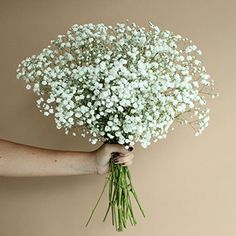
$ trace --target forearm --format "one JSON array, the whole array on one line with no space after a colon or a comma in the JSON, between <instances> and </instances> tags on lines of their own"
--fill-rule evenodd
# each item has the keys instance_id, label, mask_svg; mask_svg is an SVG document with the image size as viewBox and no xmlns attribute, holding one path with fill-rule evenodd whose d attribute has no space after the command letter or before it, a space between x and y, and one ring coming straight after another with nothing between
<instances>
[{"instance_id":1,"label":"forearm","mask_svg":"<svg viewBox=\"0 0 236 236\"><path fill-rule=\"evenodd\" d=\"M80 152L66 151L52 150L40 148L35 147L16 143L3 140L0 140L0 176L10 176L14 177L27 176L51 176L68 175L91 174L96 174L97 172L96 162L94 152Z\"/></svg>"}]
</instances>

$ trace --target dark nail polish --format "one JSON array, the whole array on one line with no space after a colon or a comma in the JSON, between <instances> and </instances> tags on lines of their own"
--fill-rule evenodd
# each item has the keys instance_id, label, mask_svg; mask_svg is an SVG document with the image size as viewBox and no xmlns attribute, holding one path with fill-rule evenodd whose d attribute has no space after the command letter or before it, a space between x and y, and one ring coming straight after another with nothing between
<instances>
[{"instance_id":1,"label":"dark nail polish","mask_svg":"<svg viewBox=\"0 0 236 236\"><path fill-rule=\"evenodd\" d=\"M129 147L128 150L129 151L131 152L133 149L133 147Z\"/></svg>"}]
</instances>

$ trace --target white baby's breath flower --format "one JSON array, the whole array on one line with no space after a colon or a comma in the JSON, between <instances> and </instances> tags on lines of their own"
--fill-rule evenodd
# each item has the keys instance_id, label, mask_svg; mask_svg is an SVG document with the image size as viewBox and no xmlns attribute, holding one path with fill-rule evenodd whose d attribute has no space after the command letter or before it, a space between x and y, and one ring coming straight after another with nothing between
<instances>
[{"instance_id":1,"label":"white baby's breath flower","mask_svg":"<svg viewBox=\"0 0 236 236\"><path fill-rule=\"evenodd\" d=\"M30 90L31 89L31 85L29 84L27 84L26 87L27 90Z\"/></svg>"},{"instance_id":2,"label":"white baby's breath flower","mask_svg":"<svg viewBox=\"0 0 236 236\"><path fill-rule=\"evenodd\" d=\"M219 95L214 91L213 81L208 74L200 58L202 53L190 40L167 30L162 30L150 22L148 30L135 24L117 24L113 27L102 24L97 24L74 25L67 31L66 35L60 35L46 48L38 55L34 55L23 60L17 69L17 78L25 80L27 84L25 89L32 89L39 97L36 105L45 116L54 115L57 129L64 128L66 135L72 130L72 135L76 136L75 128L81 128L83 138L87 133L91 135L90 142L94 144L105 139L111 139L118 143L133 145L139 141L144 148L150 145L151 141L166 138L169 129L174 121L193 126L197 136L207 127L209 119L209 111L206 105L206 99L208 95L213 98Z\"/></svg>"}]
</instances>

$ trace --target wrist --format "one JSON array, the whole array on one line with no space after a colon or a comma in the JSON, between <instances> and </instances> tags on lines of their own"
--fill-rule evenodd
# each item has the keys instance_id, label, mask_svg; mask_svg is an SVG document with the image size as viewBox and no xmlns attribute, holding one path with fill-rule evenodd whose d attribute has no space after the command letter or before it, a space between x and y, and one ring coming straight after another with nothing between
<instances>
[{"instance_id":1,"label":"wrist","mask_svg":"<svg viewBox=\"0 0 236 236\"><path fill-rule=\"evenodd\" d=\"M95 167L96 171L96 174L101 175L105 173L107 173L107 165L104 164L102 159L100 155L101 155L98 150L94 150L96 151L91 152L92 157L94 160Z\"/></svg>"},{"instance_id":2,"label":"wrist","mask_svg":"<svg viewBox=\"0 0 236 236\"><path fill-rule=\"evenodd\" d=\"M90 157L90 159L92 160L93 170L94 168L94 173L92 174L99 174L99 164L97 160L97 155L96 151L93 151L89 153Z\"/></svg>"},{"instance_id":3,"label":"wrist","mask_svg":"<svg viewBox=\"0 0 236 236\"><path fill-rule=\"evenodd\" d=\"M70 170L71 174L76 174L74 175L83 174L97 174L98 172L97 166L96 157L94 152L80 152L71 151L67 152L59 153L60 159L63 160L64 158L65 165L67 165ZM60 163L61 161L60 162L58 161L57 163Z\"/></svg>"}]
</instances>

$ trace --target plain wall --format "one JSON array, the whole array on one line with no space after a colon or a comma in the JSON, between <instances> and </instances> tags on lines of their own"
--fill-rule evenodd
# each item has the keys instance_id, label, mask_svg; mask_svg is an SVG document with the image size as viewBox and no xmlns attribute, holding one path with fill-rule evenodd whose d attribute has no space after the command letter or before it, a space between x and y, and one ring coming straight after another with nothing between
<instances>
[{"instance_id":1,"label":"plain wall","mask_svg":"<svg viewBox=\"0 0 236 236\"><path fill-rule=\"evenodd\" d=\"M129 228L123 235L198 236L236 236L236 194L235 111L236 91L235 48L236 36L235 27L236 19L235 15L236 1L232 0L171 0L121 0L117 1L111 0L75 0L59 1L0 0L0 73L0 138L29 145L62 150L95 150L98 146L90 145L86 139L65 135L62 131L56 129L53 118L44 117L35 106L36 95L25 89L25 83L16 79L15 71L21 60L28 56L39 53L53 39L59 34L64 34L72 24L97 23L113 24L129 20L145 27L151 21L162 28L171 30L192 39L203 52L204 62L208 72L214 79L221 96L209 103L211 110L210 125L201 136L195 137L190 127L178 126L176 130L170 133L167 139L151 145L148 149L142 149L139 145L135 146L135 160L131 169L135 186L147 216L144 220L136 206L137 226ZM107 195L104 196L88 228L83 227L104 184L105 176L89 175L68 177L0 178L0 236L70 236L113 235L117 234L111 225L110 218L106 223L102 223L107 203Z\"/></svg>"}]
</instances>

